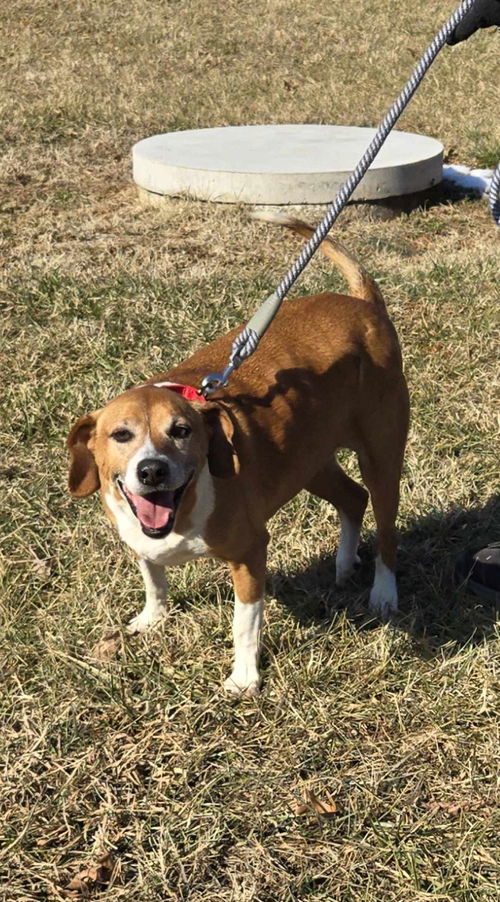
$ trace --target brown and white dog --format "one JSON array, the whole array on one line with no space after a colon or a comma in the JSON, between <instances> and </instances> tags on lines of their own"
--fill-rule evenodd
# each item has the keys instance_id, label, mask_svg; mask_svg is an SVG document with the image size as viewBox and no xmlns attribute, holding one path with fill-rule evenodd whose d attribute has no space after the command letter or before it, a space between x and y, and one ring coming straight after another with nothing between
<instances>
[{"instance_id":1,"label":"brown and white dog","mask_svg":"<svg viewBox=\"0 0 500 902\"><path fill-rule=\"evenodd\" d=\"M286 300L255 354L231 378L230 385L207 402L189 400L195 393L187 388L184 396L167 385L199 386L206 373L223 370L237 329L201 349L184 363L115 398L100 410L79 418L67 439L70 456L69 490L76 497L86 497L100 488L104 509L136 556L145 582L146 602L143 611L128 624L131 632L142 632L164 616L167 590L165 568L201 557L215 557L229 563L235 594L233 630L235 649L234 668L224 687L236 694L258 694L261 681L258 668L268 537L266 523L279 508L303 489L332 503L338 510L342 530L336 558L336 583L342 585L356 565L360 529L368 497L367 491L345 474L336 461L335 450L348 447L357 454L363 479L369 489L378 531L378 553L369 603L373 613L383 616L397 608L395 568L397 538L395 524L399 498L399 485L408 424L408 398L397 337L377 285L340 245L328 238L320 245L324 254L336 263L348 281L351 296L328 293ZM274 216L273 220L309 238L313 229L301 222Z\"/></svg>"}]
</instances>

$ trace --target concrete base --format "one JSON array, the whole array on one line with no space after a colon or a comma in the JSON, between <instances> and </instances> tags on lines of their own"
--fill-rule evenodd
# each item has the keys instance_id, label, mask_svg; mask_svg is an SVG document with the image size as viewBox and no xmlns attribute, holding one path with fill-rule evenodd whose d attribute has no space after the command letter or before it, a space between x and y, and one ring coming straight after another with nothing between
<instances>
[{"instance_id":1,"label":"concrete base","mask_svg":"<svg viewBox=\"0 0 500 902\"><path fill-rule=\"evenodd\" d=\"M279 205L323 204L331 202L363 154L375 133L374 129L321 125L273 125L218 128L168 133L144 139L133 146L133 176L139 187L155 195L186 196L214 202ZM442 180L442 145L434 139L393 130L353 196L354 200L376 200L425 191Z\"/></svg>"}]
</instances>

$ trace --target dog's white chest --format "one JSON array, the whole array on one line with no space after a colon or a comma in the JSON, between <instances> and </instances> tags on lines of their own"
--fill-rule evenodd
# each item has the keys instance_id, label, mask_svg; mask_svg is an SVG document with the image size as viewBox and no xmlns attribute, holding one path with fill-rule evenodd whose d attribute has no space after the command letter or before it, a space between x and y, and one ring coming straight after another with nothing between
<instances>
[{"instance_id":1,"label":"dog's white chest","mask_svg":"<svg viewBox=\"0 0 500 902\"><path fill-rule=\"evenodd\" d=\"M210 551L205 539L207 522L214 508L215 494L212 479L206 464L197 480L195 488L196 496L194 505L189 517L190 525L184 534L176 532L175 527L167 537L157 539L148 537L143 533L138 521L126 503L117 499L110 493L106 493L105 501L114 517L121 538L140 557L160 565L171 566L185 563L190 560L208 555Z\"/></svg>"}]
</instances>

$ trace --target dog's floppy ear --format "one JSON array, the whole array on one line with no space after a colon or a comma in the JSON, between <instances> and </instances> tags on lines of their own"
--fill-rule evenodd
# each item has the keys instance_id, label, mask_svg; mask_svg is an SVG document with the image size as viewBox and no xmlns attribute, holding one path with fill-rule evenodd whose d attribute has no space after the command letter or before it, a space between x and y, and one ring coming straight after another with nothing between
<instances>
[{"instance_id":1,"label":"dog's floppy ear","mask_svg":"<svg viewBox=\"0 0 500 902\"><path fill-rule=\"evenodd\" d=\"M233 442L234 432L234 425L229 415L216 403L205 403L199 410L205 421L209 444L207 457L210 472L213 476L225 479L236 475L239 471L239 462Z\"/></svg>"},{"instance_id":2,"label":"dog's floppy ear","mask_svg":"<svg viewBox=\"0 0 500 902\"><path fill-rule=\"evenodd\" d=\"M98 415L92 413L79 418L72 428L67 440L67 446L70 453L70 462L68 484L69 490L72 495L79 498L86 497L99 489L100 483L98 469L92 452L89 448L89 442L94 433Z\"/></svg>"}]
</instances>

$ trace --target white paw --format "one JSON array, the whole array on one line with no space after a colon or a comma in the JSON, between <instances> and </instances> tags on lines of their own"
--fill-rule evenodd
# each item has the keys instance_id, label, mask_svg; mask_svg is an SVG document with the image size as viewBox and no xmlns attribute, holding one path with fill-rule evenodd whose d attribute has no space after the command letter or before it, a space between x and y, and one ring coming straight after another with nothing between
<instances>
[{"instance_id":1,"label":"white paw","mask_svg":"<svg viewBox=\"0 0 500 902\"><path fill-rule=\"evenodd\" d=\"M350 555L347 557L338 552L336 558L335 566L336 570L336 580L335 580L337 587L343 587L353 574L356 566L361 563L360 557L356 553L354 556Z\"/></svg>"},{"instance_id":2,"label":"white paw","mask_svg":"<svg viewBox=\"0 0 500 902\"><path fill-rule=\"evenodd\" d=\"M240 673L233 671L231 675L226 679L223 685L225 690L234 696L238 696L256 697L260 695L260 687L261 681L258 671L245 671L245 673Z\"/></svg>"},{"instance_id":3,"label":"white paw","mask_svg":"<svg viewBox=\"0 0 500 902\"><path fill-rule=\"evenodd\" d=\"M386 619L390 613L397 611L398 607L398 595L395 574L379 559L377 558L375 580L369 598L369 607L372 613L382 619Z\"/></svg>"},{"instance_id":4,"label":"white paw","mask_svg":"<svg viewBox=\"0 0 500 902\"><path fill-rule=\"evenodd\" d=\"M152 614L148 612L143 611L129 622L126 627L126 631L130 634L144 633L150 628L161 621L166 614L166 610L160 608Z\"/></svg>"}]
</instances>

